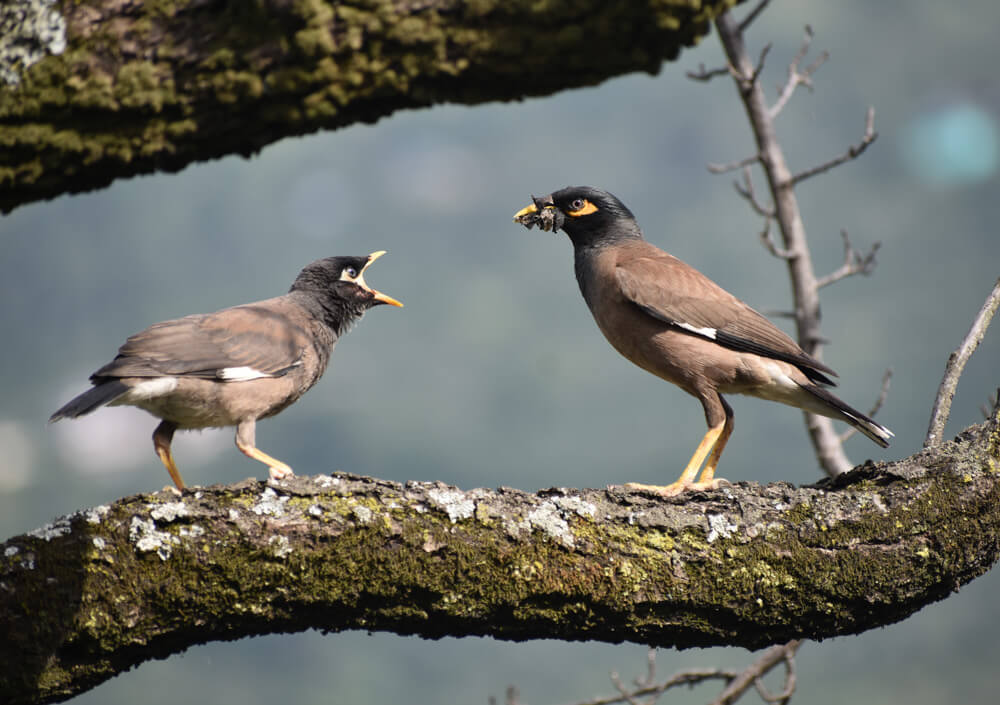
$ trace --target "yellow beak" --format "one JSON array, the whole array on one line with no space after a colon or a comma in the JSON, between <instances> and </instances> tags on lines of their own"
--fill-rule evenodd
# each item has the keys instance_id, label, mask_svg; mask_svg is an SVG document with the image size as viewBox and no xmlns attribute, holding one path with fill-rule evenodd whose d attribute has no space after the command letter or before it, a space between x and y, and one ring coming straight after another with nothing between
<instances>
[{"instance_id":1,"label":"yellow beak","mask_svg":"<svg viewBox=\"0 0 1000 705\"><path fill-rule=\"evenodd\" d=\"M362 270L354 281L360 286L373 294L375 300L382 303L398 307L404 307L401 302L383 293L369 287L364 280L364 273L373 262L387 252L383 250L371 253L368 257L368 260Z\"/></svg>"},{"instance_id":2,"label":"yellow beak","mask_svg":"<svg viewBox=\"0 0 1000 705\"><path fill-rule=\"evenodd\" d=\"M513 219L516 223L521 218L527 215L537 213L538 211L537 207L533 204L531 204L520 210L514 215Z\"/></svg>"}]
</instances>

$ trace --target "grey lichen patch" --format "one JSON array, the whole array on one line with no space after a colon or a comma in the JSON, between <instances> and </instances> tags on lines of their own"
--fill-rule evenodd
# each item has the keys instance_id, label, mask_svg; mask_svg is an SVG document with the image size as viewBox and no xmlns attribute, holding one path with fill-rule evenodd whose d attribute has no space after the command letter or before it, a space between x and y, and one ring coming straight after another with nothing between
<instances>
[{"instance_id":1,"label":"grey lichen patch","mask_svg":"<svg viewBox=\"0 0 1000 705\"><path fill-rule=\"evenodd\" d=\"M592 503L586 501L576 496L565 496L561 497L556 497L552 500L561 510L574 513L583 518L594 518L596 514L596 506Z\"/></svg>"},{"instance_id":2,"label":"grey lichen patch","mask_svg":"<svg viewBox=\"0 0 1000 705\"><path fill-rule=\"evenodd\" d=\"M18 554L20 549L16 546L8 546L4 552L4 556L8 558L12 557Z\"/></svg>"},{"instance_id":3,"label":"grey lichen patch","mask_svg":"<svg viewBox=\"0 0 1000 705\"><path fill-rule=\"evenodd\" d=\"M94 525L99 524L104 517L109 513L110 507L106 505L99 505L99 506L80 511L87 523Z\"/></svg>"},{"instance_id":4,"label":"grey lichen patch","mask_svg":"<svg viewBox=\"0 0 1000 705\"><path fill-rule=\"evenodd\" d=\"M268 543L277 558L284 558L293 553L293 549L288 538L280 535L274 535L276 536L271 536Z\"/></svg>"},{"instance_id":5,"label":"grey lichen patch","mask_svg":"<svg viewBox=\"0 0 1000 705\"><path fill-rule=\"evenodd\" d=\"M252 511L259 516L268 515L276 517L282 517L285 513L285 504L289 501L289 496L279 496L272 488L268 487L263 492L258 502L252 507Z\"/></svg>"},{"instance_id":6,"label":"grey lichen patch","mask_svg":"<svg viewBox=\"0 0 1000 705\"><path fill-rule=\"evenodd\" d=\"M164 562L170 557L175 545L179 545L180 541L178 537L170 533L158 530L155 521L151 519L143 519L137 516L133 516L129 530L129 540L136 548L141 553L155 552Z\"/></svg>"},{"instance_id":7,"label":"grey lichen patch","mask_svg":"<svg viewBox=\"0 0 1000 705\"><path fill-rule=\"evenodd\" d=\"M362 524L366 525L372 522L374 514L371 509L362 505L356 505L352 507L352 513L357 520Z\"/></svg>"},{"instance_id":8,"label":"grey lichen patch","mask_svg":"<svg viewBox=\"0 0 1000 705\"><path fill-rule=\"evenodd\" d=\"M726 539L730 537L739 527L735 524L730 523L726 516L721 514L708 515L709 532L706 539L708 543L712 543L720 538Z\"/></svg>"},{"instance_id":9,"label":"grey lichen patch","mask_svg":"<svg viewBox=\"0 0 1000 705\"><path fill-rule=\"evenodd\" d=\"M172 522L180 518L186 517L189 513L187 505L182 501L170 502L158 505L148 505L151 518L157 521Z\"/></svg>"},{"instance_id":10,"label":"grey lichen patch","mask_svg":"<svg viewBox=\"0 0 1000 705\"><path fill-rule=\"evenodd\" d=\"M531 526L540 530L552 538L558 541L568 548L574 548L575 540L567 522L562 516L559 508L553 501L547 500L527 515L527 519Z\"/></svg>"},{"instance_id":11,"label":"grey lichen patch","mask_svg":"<svg viewBox=\"0 0 1000 705\"><path fill-rule=\"evenodd\" d=\"M4 0L0 5L0 80L9 85L17 85L25 71L48 55L60 55L66 48L66 20L56 6L56 0Z\"/></svg>"},{"instance_id":12,"label":"grey lichen patch","mask_svg":"<svg viewBox=\"0 0 1000 705\"><path fill-rule=\"evenodd\" d=\"M70 533L71 531L71 516L65 516L59 518L52 522L29 532L28 535L48 541Z\"/></svg>"},{"instance_id":13,"label":"grey lichen patch","mask_svg":"<svg viewBox=\"0 0 1000 705\"><path fill-rule=\"evenodd\" d=\"M453 489L431 489L426 493L432 505L446 513L453 524L462 519L470 518L475 513L475 502L463 492Z\"/></svg>"}]
</instances>

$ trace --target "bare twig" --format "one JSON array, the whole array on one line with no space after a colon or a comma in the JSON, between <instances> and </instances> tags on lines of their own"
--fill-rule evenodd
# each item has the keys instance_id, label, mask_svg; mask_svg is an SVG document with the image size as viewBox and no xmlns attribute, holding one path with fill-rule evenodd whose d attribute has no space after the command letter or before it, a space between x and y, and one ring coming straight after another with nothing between
<instances>
[{"instance_id":1,"label":"bare twig","mask_svg":"<svg viewBox=\"0 0 1000 705\"><path fill-rule=\"evenodd\" d=\"M713 69L706 69L705 64L701 62L697 71L689 71L685 73L689 79L697 81L706 82L716 77L727 75L731 72L729 66L721 67Z\"/></svg>"},{"instance_id":2,"label":"bare twig","mask_svg":"<svg viewBox=\"0 0 1000 705\"><path fill-rule=\"evenodd\" d=\"M801 644L801 640L792 640L786 644L770 647L752 664L730 683L720 696L711 705L729 705L741 697L745 691L752 686L756 686L763 697L770 702L786 702L790 698L795 686L794 655ZM772 701L764 695L767 691L758 684L761 678L779 663L786 663L786 682L782 693Z\"/></svg>"},{"instance_id":3,"label":"bare twig","mask_svg":"<svg viewBox=\"0 0 1000 705\"><path fill-rule=\"evenodd\" d=\"M723 680L728 683L740 675L737 671L722 669L695 669L676 674L662 683L637 688L628 695L633 698L647 696L653 696L654 700L671 688L686 685L693 686L709 680ZM619 694L580 702L575 705L613 705L627 701L624 695Z\"/></svg>"},{"instance_id":4,"label":"bare twig","mask_svg":"<svg viewBox=\"0 0 1000 705\"><path fill-rule=\"evenodd\" d=\"M760 14L767 6L771 0L761 0L755 8L739 23L738 28L741 33L745 32L749 26Z\"/></svg>"},{"instance_id":5,"label":"bare twig","mask_svg":"<svg viewBox=\"0 0 1000 705\"><path fill-rule=\"evenodd\" d=\"M743 180L742 186L738 181L734 181L734 187L738 194L744 198L758 214L767 219L772 219L776 216L774 208L765 206L758 201L753 184L750 167L744 167L742 174Z\"/></svg>"},{"instance_id":6,"label":"bare twig","mask_svg":"<svg viewBox=\"0 0 1000 705\"><path fill-rule=\"evenodd\" d=\"M886 369L882 379L879 395L871 408L868 412L869 417L874 418L880 410L887 398L890 386L890 383L893 372L892 367ZM852 427L841 433L839 437L842 443L853 436L857 432L856 428Z\"/></svg>"},{"instance_id":7,"label":"bare twig","mask_svg":"<svg viewBox=\"0 0 1000 705\"><path fill-rule=\"evenodd\" d=\"M614 695L581 702L576 705L615 705L622 702L631 705L642 705L641 698L650 696L645 705L652 705L669 689L684 685L693 686L709 680L723 680L728 684L712 705L729 705L737 700L751 687L755 687L766 702L786 703L794 691L796 682L794 656L801 642L794 640L783 645L771 647L742 671L718 669L695 669L678 673L661 683L655 683L655 650L651 649L648 655L647 675L635 679L635 688L630 688L623 683L618 673L611 673L611 679L618 693ZM786 673L784 686L778 695L771 694L763 685L762 678L781 663L785 663Z\"/></svg>"},{"instance_id":8,"label":"bare twig","mask_svg":"<svg viewBox=\"0 0 1000 705\"><path fill-rule=\"evenodd\" d=\"M874 107L869 107L866 114L866 127L861 141L856 145L850 146L845 153L829 161L799 173L791 177L791 183L794 185L858 157L877 139L878 135L874 128L874 120L875 112Z\"/></svg>"},{"instance_id":9,"label":"bare twig","mask_svg":"<svg viewBox=\"0 0 1000 705\"><path fill-rule=\"evenodd\" d=\"M787 79L783 87L779 87L779 96L776 102L769 110L769 115L772 120L778 116L794 93L795 89L801 84L812 90L812 75L829 57L829 53L825 51L820 54L815 61L803 70L799 71L799 65L808 52L814 32L810 26L806 25L804 38L798 51L788 66Z\"/></svg>"},{"instance_id":10,"label":"bare twig","mask_svg":"<svg viewBox=\"0 0 1000 705\"><path fill-rule=\"evenodd\" d=\"M986 419L990 419L1000 408L1000 387L987 399L988 403L980 406L980 410L985 420Z\"/></svg>"},{"instance_id":11,"label":"bare twig","mask_svg":"<svg viewBox=\"0 0 1000 705\"><path fill-rule=\"evenodd\" d=\"M718 174L747 167L759 161L760 159L759 155L752 155L741 160L724 164L708 163L707 168L711 173Z\"/></svg>"},{"instance_id":12,"label":"bare twig","mask_svg":"<svg viewBox=\"0 0 1000 705\"><path fill-rule=\"evenodd\" d=\"M925 449L941 442L945 426L949 418L951 405L959 379L967 362L983 338L990 323L1000 304L1000 279L998 279L976 317L969 331L957 349L949 356L944 375L935 399L928 430L923 445Z\"/></svg>"},{"instance_id":13,"label":"bare twig","mask_svg":"<svg viewBox=\"0 0 1000 705\"><path fill-rule=\"evenodd\" d=\"M816 283L817 288L821 288L856 274L869 275L874 269L876 265L876 255L881 246L881 242L875 242L867 254L853 249L847 230L841 230L841 235L843 240L845 257L843 265L832 273L818 279Z\"/></svg>"},{"instance_id":14,"label":"bare twig","mask_svg":"<svg viewBox=\"0 0 1000 705\"><path fill-rule=\"evenodd\" d=\"M791 259L796 255L792 251L779 247L771 235L771 224L774 218L766 217L764 228L760 234L759 238L762 244L773 256L783 259ZM789 317L794 317L795 313L785 313Z\"/></svg>"}]
</instances>

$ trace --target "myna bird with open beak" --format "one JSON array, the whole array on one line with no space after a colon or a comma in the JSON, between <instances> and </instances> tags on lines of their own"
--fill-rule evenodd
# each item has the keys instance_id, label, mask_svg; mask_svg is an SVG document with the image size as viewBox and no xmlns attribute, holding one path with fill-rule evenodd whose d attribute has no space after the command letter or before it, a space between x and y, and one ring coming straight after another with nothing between
<instances>
[{"instance_id":1,"label":"myna bird with open beak","mask_svg":"<svg viewBox=\"0 0 1000 705\"><path fill-rule=\"evenodd\" d=\"M102 406L132 405L163 419L153 433L154 449L179 490L186 488L171 453L171 441L176 430L236 426L236 445L245 455L266 464L273 480L292 476L292 468L255 447L255 421L277 414L308 391L323 375L335 343L369 308L381 304L403 306L400 302L366 285L364 271L385 252L379 251L363 257L331 257L314 261L301 271L287 294L258 302L157 323L127 339L115 358L89 377L93 387L70 401L52 415L49 422L85 415Z\"/></svg>"},{"instance_id":2,"label":"myna bird with open beak","mask_svg":"<svg viewBox=\"0 0 1000 705\"><path fill-rule=\"evenodd\" d=\"M575 275L585 300L605 337L620 354L645 370L680 387L701 401L709 428L678 480L667 486L637 486L669 497L690 489L709 489L718 485L714 475L720 458L733 429L733 412L722 394L744 394L782 403L847 423L884 448L893 433L828 392L833 370L807 354L794 341L762 315L683 262L646 241L631 211L610 193L591 187L568 187L541 198L519 211L513 219L529 228L538 225L545 230L564 230L574 245ZM704 465L699 480L694 479Z\"/></svg>"}]
</instances>

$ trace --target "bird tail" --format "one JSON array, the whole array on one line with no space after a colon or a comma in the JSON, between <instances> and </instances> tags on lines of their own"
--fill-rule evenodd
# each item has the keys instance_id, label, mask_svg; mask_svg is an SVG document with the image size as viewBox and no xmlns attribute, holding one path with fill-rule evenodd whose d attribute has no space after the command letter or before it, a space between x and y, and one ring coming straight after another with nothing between
<instances>
[{"instance_id":1,"label":"bird tail","mask_svg":"<svg viewBox=\"0 0 1000 705\"><path fill-rule=\"evenodd\" d=\"M128 391L129 387L119 380L115 379L98 384L74 398L59 409L50 417L49 422L54 422L63 418L74 418L85 415L113 401Z\"/></svg>"},{"instance_id":2,"label":"bird tail","mask_svg":"<svg viewBox=\"0 0 1000 705\"><path fill-rule=\"evenodd\" d=\"M880 446L884 448L890 446L889 439L895 436L893 432L850 406L822 387L815 385L803 385L803 388L822 403L823 409L809 408L809 410L846 422Z\"/></svg>"}]
</instances>

